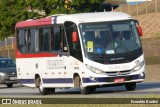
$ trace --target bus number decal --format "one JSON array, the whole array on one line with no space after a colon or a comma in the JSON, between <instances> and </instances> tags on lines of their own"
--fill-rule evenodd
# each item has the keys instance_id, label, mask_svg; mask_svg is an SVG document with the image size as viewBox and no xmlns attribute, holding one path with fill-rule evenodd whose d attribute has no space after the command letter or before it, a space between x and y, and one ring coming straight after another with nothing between
<instances>
[{"instance_id":1,"label":"bus number decal","mask_svg":"<svg viewBox=\"0 0 160 107\"><path fill-rule=\"evenodd\" d=\"M47 69L54 69L63 68L63 64L62 60L48 60L47 63Z\"/></svg>"}]
</instances>

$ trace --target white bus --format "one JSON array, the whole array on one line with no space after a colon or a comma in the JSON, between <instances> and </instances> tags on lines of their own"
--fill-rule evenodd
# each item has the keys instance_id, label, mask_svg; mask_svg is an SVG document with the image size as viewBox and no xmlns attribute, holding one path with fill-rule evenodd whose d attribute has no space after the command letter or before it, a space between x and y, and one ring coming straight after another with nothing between
<instances>
[{"instance_id":1,"label":"white bus","mask_svg":"<svg viewBox=\"0 0 160 107\"><path fill-rule=\"evenodd\" d=\"M142 36L142 30L137 21L130 16L124 13L116 12L98 12L96 13L84 13L65 15L55 15L40 19L23 21L16 24L16 60L17 74L19 83L25 86L32 87L38 87L41 94L43 95L47 94L51 94L55 92L55 88L60 88L79 87L81 91L81 94L86 94L92 92L94 92L96 88L100 87L111 86L124 85L128 91L135 90L136 84L144 81L145 77L145 69L144 56L141 43L139 36Z\"/></svg>"}]
</instances>

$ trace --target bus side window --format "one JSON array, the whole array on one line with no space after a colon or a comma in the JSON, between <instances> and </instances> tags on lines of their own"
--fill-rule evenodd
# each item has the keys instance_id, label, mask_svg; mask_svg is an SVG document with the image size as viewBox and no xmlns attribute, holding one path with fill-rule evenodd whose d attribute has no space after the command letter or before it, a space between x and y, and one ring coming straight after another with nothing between
<instances>
[{"instance_id":1,"label":"bus side window","mask_svg":"<svg viewBox=\"0 0 160 107\"><path fill-rule=\"evenodd\" d=\"M43 47L43 28L39 28L39 51L43 51L44 50Z\"/></svg>"},{"instance_id":2,"label":"bus side window","mask_svg":"<svg viewBox=\"0 0 160 107\"><path fill-rule=\"evenodd\" d=\"M25 53L25 33L24 29L23 29L19 30L19 32L17 34L17 39L18 37L17 42L18 48L20 52Z\"/></svg>"},{"instance_id":3,"label":"bus side window","mask_svg":"<svg viewBox=\"0 0 160 107\"><path fill-rule=\"evenodd\" d=\"M30 29L30 31L28 35L29 37L28 38L29 52L35 52L35 29Z\"/></svg>"},{"instance_id":4,"label":"bus side window","mask_svg":"<svg viewBox=\"0 0 160 107\"><path fill-rule=\"evenodd\" d=\"M39 50L39 31L37 27L35 30L35 52L38 52Z\"/></svg>"},{"instance_id":5,"label":"bus side window","mask_svg":"<svg viewBox=\"0 0 160 107\"><path fill-rule=\"evenodd\" d=\"M16 43L18 47L19 45L19 37L20 39L19 34L19 30L16 30Z\"/></svg>"},{"instance_id":6,"label":"bus side window","mask_svg":"<svg viewBox=\"0 0 160 107\"><path fill-rule=\"evenodd\" d=\"M55 41L54 39L55 48L54 46L55 51L61 50L60 49L61 47L60 46L61 40L60 27L54 27L54 33Z\"/></svg>"},{"instance_id":7,"label":"bus side window","mask_svg":"<svg viewBox=\"0 0 160 107\"><path fill-rule=\"evenodd\" d=\"M46 28L40 28L39 31L39 48L40 52L50 51L49 50L49 39L50 35L49 37L50 33L50 28L48 27Z\"/></svg>"},{"instance_id":8,"label":"bus side window","mask_svg":"<svg viewBox=\"0 0 160 107\"><path fill-rule=\"evenodd\" d=\"M27 46L28 50L27 48L28 52L30 52L31 44L31 30L29 29L26 31L28 32L27 35L27 44L28 48Z\"/></svg>"},{"instance_id":9,"label":"bus side window","mask_svg":"<svg viewBox=\"0 0 160 107\"><path fill-rule=\"evenodd\" d=\"M45 51L49 51L49 42L50 32L50 28L48 27L46 28L44 28L44 32L43 36L44 42L44 49Z\"/></svg>"},{"instance_id":10,"label":"bus side window","mask_svg":"<svg viewBox=\"0 0 160 107\"><path fill-rule=\"evenodd\" d=\"M25 32L24 43L23 52L26 53L28 52L28 30L26 28Z\"/></svg>"},{"instance_id":11,"label":"bus side window","mask_svg":"<svg viewBox=\"0 0 160 107\"><path fill-rule=\"evenodd\" d=\"M63 30L61 26L54 26L53 28L52 26L51 39L51 51L63 51L64 40L65 42L66 40L65 41L63 37L64 35L64 34Z\"/></svg>"}]
</instances>

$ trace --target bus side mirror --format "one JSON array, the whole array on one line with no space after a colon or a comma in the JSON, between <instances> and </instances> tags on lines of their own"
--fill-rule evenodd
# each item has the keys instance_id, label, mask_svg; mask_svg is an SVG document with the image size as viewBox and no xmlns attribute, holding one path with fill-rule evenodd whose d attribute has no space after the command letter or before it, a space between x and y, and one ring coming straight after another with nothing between
<instances>
[{"instance_id":1,"label":"bus side mirror","mask_svg":"<svg viewBox=\"0 0 160 107\"><path fill-rule=\"evenodd\" d=\"M72 42L77 42L78 40L78 32L74 31L76 32L72 32Z\"/></svg>"},{"instance_id":2,"label":"bus side mirror","mask_svg":"<svg viewBox=\"0 0 160 107\"><path fill-rule=\"evenodd\" d=\"M137 24L137 29L140 36L144 36L143 35L142 27L138 25Z\"/></svg>"}]
</instances>

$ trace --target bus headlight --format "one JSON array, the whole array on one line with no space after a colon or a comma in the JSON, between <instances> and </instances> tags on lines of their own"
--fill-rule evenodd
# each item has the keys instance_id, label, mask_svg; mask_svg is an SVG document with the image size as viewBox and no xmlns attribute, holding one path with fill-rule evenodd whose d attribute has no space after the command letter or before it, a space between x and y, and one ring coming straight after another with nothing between
<instances>
[{"instance_id":1,"label":"bus headlight","mask_svg":"<svg viewBox=\"0 0 160 107\"><path fill-rule=\"evenodd\" d=\"M95 73L100 74L100 73L104 73L102 70L92 67L88 65L86 65L86 68L90 70Z\"/></svg>"},{"instance_id":2,"label":"bus headlight","mask_svg":"<svg viewBox=\"0 0 160 107\"><path fill-rule=\"evenodd\" d=\"M137 64L133 69L133 71L138 71L139 70L143 67L144 63L144 61L138 63Z\"/></svg>"}]
</instances>

